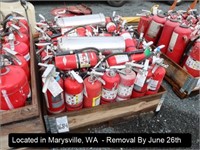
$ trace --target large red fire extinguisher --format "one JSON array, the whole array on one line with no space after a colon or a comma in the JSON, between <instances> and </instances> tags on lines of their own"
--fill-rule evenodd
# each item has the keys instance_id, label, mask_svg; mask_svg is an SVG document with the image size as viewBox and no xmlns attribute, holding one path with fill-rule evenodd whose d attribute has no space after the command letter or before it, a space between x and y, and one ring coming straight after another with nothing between
<instances>
[{"instance_id":1,"label":"large red fire extinguisher","mask_svg":"<svg viewBox=\"0 0 200 150\"><path fill-rule=\"evenodd\" d=\"M120 75L113 69L110 70L104 73L104 76L103 74L102 78L105 82L105 85L103 85L102 90L101 100L101 104L105 104L115 102L116 97L117 95L118 87L120 80Z\"/></svg>"},{"instance_id":2,"label":"large red fire extinguisher","mask_svg":"<svg viewBox=\"0 0 200 150\"><path fill-rule=\"evenodd\" d=\"M16 65L22 68L25 72L27 76L28 82L30 79L30 72L28 64L23 56L20 55L16 52L9 49L5 47L4 49L3 47L3 52L4 50L7 56L8 54L9 58L10 56L12 60L11 61L12 65Z\"/></svg>"},{"instance_id":3,"label":"large red fire extinguisher","mask_svg":"<svg viewBox=\"0 0 200 150\"><path fill-rule=\"evenodd\" d=\"M194 77L199 77L200 75L200 37L195 43L191 51L189 56L186 61L183 67L184 69Z\"/></svg>"},{"instance_id":4,"label":"large red fire extinguisher","mask_svg":"<svg viewBox=\"0 0 200 150\"><path fill-rule=\"evenodd\" d=\"M118 87L118 91L116 101L123 101L128 100L130 99L134 84L136 76L136 75L134 71L132 71L131 67L127 66L129 67L125 67L127 68L121 70L121 72L125 73L124 74L120 73L120 77L121 79Z\"/></svg>"},{"instance_id":5,"label":"large red fire extinguisher","mask_svg":"<svg viewBox=\"0 0 200 150\"><path fill-rule=\"evenodd\" d=\"M142 70L141 68L137 74L133 89L133 91L131 97L132 98L136 98L144 96L147 90L148 83L150 79L152 76L152 71L153 70L149 69L149 61L150 60L146 59L145 63Z\"/></svg>"},{"instance_id":6,"label":"large red fire extinguisher","mask_svg":"<svg viewBox=\"0 0 200 150\"><path fill-rule=\"evenodd\" d=\"M137 14L137 16L141 16L140 19L139 23L138 24L137 30L139 34L143 33L145 35L150 23L152 19L151 12L149 11L143 10L144 14Z\"/></svg>"},{"instance_id":7,"label":"large red fire extinguisher","mask_svg":"<svg viewBox=\"0 0 200 150\"><path fill-rule=\"evenodd\" d=\"M82 109L83 105L83 88L84 90L83 82L82 78L72 70L72 71L69 72L70 76L71 77L67 77L64 81L64 85L65 97L66 107L67 111L73 111Z\"/></svg>"},{"instance_id":8,"label":"large red fire extinguisher","mask_svg":"<svg viewBox=\"0 0 200 150\"><path fill-rule=\"evenodd\" d=\"M148 84L147 90L148 89L146 93L144 94L147 95L152 95L157 93L160 87L165 75L166 71L167 70L163 67L156 64L155 65L152 70L152 76Z\"/></svg>"},{"instance_id":9,"label":"large red fire extinguisher","mask_svg":"<svg viewBox=\"0 0 200 150\"><path fill-rule=\"evenodd\" d=\"M78 53L70 55L60 56L56 56L55 59L55 64L58 69L63 70L69 70L81 68L93 67L94 66L97 64L98 60L97 54L94 52L81 52L83 53Z\"/></svg>"},{"instance_id":10,"label":"large red fire extinguisher","mask_svg":"<svg viewBox=\"0 0 200 150\"><path fill-rule=\"evenodd\" d=\"M4 57L5 56L1 55L0 60L0 76L1 80L0 85L0 101L1 105L0 106L0 110L4 111L5 110L9 110L24 106L27 98L31 95L30 87L25 73L23 69L18 66L13 65L5 66L4 65Z\"/></svg>"},{"instance_id":11,"label":"large red fire extinguisher","mask_svg":"<svg viewBox=\"0 0 200 150\"><path fill-rule=\"evenodd\" d=\"M171 58L174 62L179 63L180 60L182 56L186 46L188 43L190 36L192 32L192 31L189 27L184 25L179 25L181 26L177 26L174 30L171 37L168 48L167 49L166 55Z\"/></svg>"},{"instance_id":12,"label":"large red fire extinguisher","mask_svg":"<svg viewBox=\"0 0 200 150\"><path fill-rule=\"evenodd\" d=\"M153 41L154 45L156 45L162 31L164 25L166 21L166 20L165 16L164 16L160 14L154 16L153 15L152 20L144 37L147 41Z\"/></svg>"},{"instance_id":13,"label":"large red fire extinguisher","mask_svg":"<svg viewBox=\"0 0 200 150\"><path fill-rule=\"evenodd\" d=\"M101 94L102 88L102 82L101 84L102 80L104 82L101 78L97 77L99 75L103 75L102 73L98 73L93 72L90 76L84 79L84 106L85 108L94 107L100 105Z\"/></svg>"},{"instance_id":14,"label":"large red fire extinguisher","mask_svg":"<svg viewBox=\"0 0 200 150\"><path fill-rule=\"evenodd\" d=\"M55 114L60 113L65 111L64 95L63 88L63 79L58 75L60 74L56 72L55 67L54 65L50 64L49 65L40 63L38 65L43 67L47 67L42 75L42 79L43 85L42 91L44 94L46 102L47 109L49 114Z\"/></svg>"},{"instance_id":15,"label":"large red fire extinguisher","mask_svg":"<svg viewBox=\"0 0 200 150\"><path fill-rule=\"evenodd\" d=\"M30 65L30 55L28 46L24 43L22 42L16 41L14 37L14 34L11 33L8 38L9 38L9 43L7 43L4 45L2 46L5 47L6 47L17 52L25 58L29 65Z\"/></svg>"},{"instance_id":16,"label":"large red fire extinguisher","mask_svg":"<svg viewBox=\"0 0 200 150\"><path fill-rule=\"evenodd\" d=\"M171 19L169 20L167 20L164 26L160 37L157 45L165 45L165 47L161 50L163 54L164 53L165 54L167 50L167 48L169 44L172 34L176 26L177 27L180 23L177 21L179 20Z\"/></svg>"}]
</instances>

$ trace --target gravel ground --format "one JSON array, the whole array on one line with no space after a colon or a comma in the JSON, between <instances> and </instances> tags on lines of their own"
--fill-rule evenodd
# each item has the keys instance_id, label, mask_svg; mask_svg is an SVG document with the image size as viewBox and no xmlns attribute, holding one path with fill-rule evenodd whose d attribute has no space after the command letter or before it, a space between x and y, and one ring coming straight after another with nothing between
<instances>
[{"instance_id":1,"label":"gravel ground","mask_svg":"<svg viewBox=\"0 0 200 150\"><path fill-rule=\"evenodd\" d=\"M163 86L168 90L167 95L161 110L157 115L152 117L148 114L144 115L139 115L132 119L117 123L109 127L105 126L101 126L97 128L88 129L89 132L96 133L156 133L192 133L192 147L189 149L199 149L199 95L181 100L177 97L171 89L171 86L164 81ZM125 16L134 16L136 13L141 12L141 9L150 9L154 2L147 2L136 0L132 1L126 3L123 7L117 8L108 6L106 2L81 2L89 6L93 11L93 13L103 13L106 15L111 15L112 11L116 11L118 15ZM81 3L79 2L33 2L35 7L37 16L36 17L38 21L38 15L39 13L43 14L47 19L51 18L50 12L52 8L58 7L62 7L65 5L73 5ZM163 2L157 2L162 10L166 11L170 6ZM183 10L187 9L190 3L184 2L181 6L177 6L177 10L182 8ZM200 9L199 4L197 7L198 11Z\"/></svg>"}]
</instances>

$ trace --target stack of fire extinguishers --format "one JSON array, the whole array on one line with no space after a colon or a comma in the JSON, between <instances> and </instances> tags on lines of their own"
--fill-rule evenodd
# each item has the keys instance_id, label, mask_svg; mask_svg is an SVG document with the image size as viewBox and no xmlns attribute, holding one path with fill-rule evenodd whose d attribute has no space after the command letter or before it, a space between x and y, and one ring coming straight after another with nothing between
<instances>
[{"instance_id":1,"label":"stack of fire extinguishers","mask_svg":"<svg viewBox=\"0 0 200 150\"><path fill-rule=\"evenodd\" d=\"M153 42L146 42L141 35L138 40L134 34L134 29L126 24L126 22L122 21L120 16L116 16L114 12L112 17L104 17L103 22L106 24L99 23L99 15L89 15L85 16L84 21L79 22L78 27L69 20L66 23L67 18L62 18L64 23L61 28L60 21L49 23L43 18L36 28L40 33L36 44L38 49L36 53L40 57L41 75L43 83L43 91L46 102L46 104L49 114L54 114L66 111L75 111L84 108L92 107L104 104L127 100L134 98L157 93L159 89L165 74L165 69L166 65L163 64L163 59L159 57L160 51L165 46L161 45L154 49L150 48ZM114 24L116 28L111 30L108 26L108 19L110 24L109 27ZM86 31L83 33L89 32L86 34L80 34L80 27ZM61 32L64 28L71 28L67 30L65 29L65 35ZM91 33L86 26L92 27ZM55 29L57 33L52 33L54 32L51 28ZM75 20L78 18L70 17ZM101 13L100 20L103 17ZM73 34L68 34L73 31ZM60 35L56 37L53 35Z\"/></svg>"},{"instance_id":2,"label":"stack of fire extinguishers","mask_svg":"<svg viewBox=\"0 0 200 150\"><path fill-rule=\"evenodd\" d=\"M23 16L16 12L12 12L6 16L2 23L2 29L0 29L0 76L1 80L0 85L0 111L4 111L13 109L25 106L27 99L31 97L31 91L29 83L30 81L30 69L29 71L30 64L29 33L29 27L27 21Z\"/></svg>"},{"instance_id":3,"label":"stack of fire extinguishers","mask_svg":"<svg viewBox=\"0 0 200 150\"><path fill-rule=\"evenodd\" d=\"M182 66L184 65L184 60L186 55L189 55L188 48L189 46L191 49L191 43L192 41L194 45L194 37L195 35L198 39L198 33L200 21L200 15L196 8L194 9L197 2L197 0L194 0L194 1L190 6L187 11L181 10L174 10L174 6L173 9L169 9L169 11L165 13L164 13L160 10L157 9L157 13L153 13L149 11L145 10L144 9L142 14L137 14L141 16L138 26L137 30L139 34L143 34L145 39L148 41L153 41L154 46L155 45L165 45L165 48L161 49L162 53L166 54L169 58L178 64ZM199 62L199 58L195 58L195 62L196 60ZM200 69L195 68L199 71ZM198 53L197 51L196 54Z\"/></svg>"}]
</instances>

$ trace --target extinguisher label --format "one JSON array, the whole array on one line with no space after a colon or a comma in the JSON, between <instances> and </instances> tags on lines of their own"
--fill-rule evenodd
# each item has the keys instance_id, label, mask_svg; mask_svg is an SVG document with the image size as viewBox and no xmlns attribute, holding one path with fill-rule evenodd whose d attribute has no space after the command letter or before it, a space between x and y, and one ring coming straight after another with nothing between
<instances>
[{"instance_id":1,"label":"extinguisher label","mask_svg":"<svg viewBox=\"0 0 200 150\"><path fill-rule=\"evenodd\" d=\"M111 99L115 99L117 95L118 90L117 89L113 90L108 90L103 88L102 93L102 97L105 99L109 99L107 100Z\"/></svg>"},{"instance_id":2,"label":"extinguisher label","mask_svg":"<svg viewBox=\"0 0 200 150\"><path fill-rule=\"evenodd\" d=\"M52 77L50 77L48 85L48 89L53 96L55 97L59 95L59 94L63 92L63 90L57 81Z\"/></svg>"},{"instance_id":3,"label":"extinguisher label","mask_svg":"<svg viewBox=\"0 0 200 150\"><path fill-rule=\"evenodd\" d=\"M190 68L194 69L195 70L199 70L200 72L200 61L198 61L194 60L191 56L189 56L186 62L186 65Z\"/></svg>"},{"instance_id":4,"label":"extinguisher label","mask_svg":"<svg viewBox=\"0 0 200 150\"><path fill-rule=\"evenodd\" d=\"M172 52L176 43L178 36L178 34L174 32L173 33L171 37L171 39L169 45L169 49L168 50Z\"/></svg>"},{"instance_id":5,"label":"extinguisher label","mask_svg":"<svg viewBox=\"0 0 200 150\"><path fill-rule=\"evenodd\" d=\"M100 99L101 95L98 96L93 98L92 103L92 107L100 105Z\"/></svg>"},{"instance_id":6,"label":"extinguisher label","mask_svg":"<svg viewBox=\"0 0 200 150\"><path fill-rule=\"evenodd\" d=\"M80 68L90 67L90 61L87 53L79 53L81 54L77 54L80 66Z\"/></svg>"},{"instance_id":7,"label":"extinguisher label","mask_svg":"<svg viewBox=\"0 0 200 150\"><path fill-rule=\"evenodd\" d=\"M24 57L26 61L29 61L30 59L30 53L29 53L24 56Z\"/></svg>"},{"instance_id":8,"label":"extinguisher label","mask_svg":"<svg viewBox=\"0 0 200 150\"><path fill-rule=\"evenodd\" d=\"M58 96L54 97L52 95L52 108L57 108L61 107L64 103L64 101L63 94L59 94Z\"/></svg>"},{"instance_id":9,"label":"extinguisher label","mask_svg":"<svg viewBox=\"0 0 200 150\"><path fill-rule=\"evenodd\" d=\"M119 84L118 91L118 95L124 97L130 96L132 93L133 87L134 85L129 86L125 86L121 84Z\"/></svg>"},{"instance_id":10,"label":"extinguisher label","mask_svg":"<svg viewBox=\"0 0 200 150\"><path fill-rule=\"evenodd\" d=\"M152 21L149 27L148 31L147 35L148 33L148 36L152 37L150 38L155 38L157 35L160 29L162 24L156 22L152 20Z\"/></svg>"},{"instance_id":11,"label":"extinguisher label","mask_svg":"<svg viewBox=\"0 0 200 150\"><path fill-rule=\"evenodd\" d=\"M83 92L80 93L75 95L73 95L65 93L66 101L67 104L70 105L75 105L79 104L83 102Z\"/></svg>"},{"instance_id":12,"label":"extinguisher label","mask_svg":"<svg viewBox=\"0 0 200 150\"><path fill-rule=\"evenodd\" d=\"M124 38L124 40L128 39L132 39L131 35L128 33L124 33L120 35Z\"/></svg>"},{"instance_id":13,"label":"extinguisher label","mask_svg":"<svg viewBox=\"0 0 200 150\"><path fill-rule=\"evenodd\" d=\"M156 90L156 89L158 85L158 81L156 80L151 79L149 83L148 84L148 89L152 90Z\"/></svg>"},{"instance_id":14,"label":"extinguisher label","mask_svg":"<svg viewBox=\"0 0 200 150\"><path fill-rule=\"evenodd\" d=\"M138 87L143 87L146 79L147 75L148 72L143 72L145 73L138 73L136 77L135 82L134 84L140 86Z\"/></svg>"},{"instance_id":15,"label":"extinguisher label","mask_svg":"<svg viewBox=\"0 0 200 150\"><path fill-rule=\"evenodd\" d=\"M124 63L129 61L129 59L127 55L117 55L115 56L114 56L116 60L116 62L117 64Z\"/></svg>"}]
</instances>

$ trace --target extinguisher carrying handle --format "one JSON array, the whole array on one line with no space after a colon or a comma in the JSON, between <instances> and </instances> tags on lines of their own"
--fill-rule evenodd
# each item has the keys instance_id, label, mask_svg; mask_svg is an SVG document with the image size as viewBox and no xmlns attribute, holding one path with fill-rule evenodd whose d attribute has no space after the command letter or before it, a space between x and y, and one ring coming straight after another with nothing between
<instances>
[{"instance_id":1,"label":"extinguisher carrying handle","mask_svg":"<svg viewBox=\"0 0 200 150\"><path fill-rule=\"evenodd\" d=\"M3 49L11 59L16 61L20 66L22 63L15 55L19 54L15 51L12 51L11 49L4 47ZM13 64L13 61L12 62Z\"/></svg>"},{"instance_id":2,"label":"extinguisher carrying handle","mask_svg":"<svg viewBox=\"0 0 200 150\"><path fill-rule=\"evenodd\" d=\"M184 64L182 64L184 60L189 54L191 48L198 39L200 39L200 36L197 36L196 38L188 43L186 47L182 57L181 56L180 64L182 65Z\"/></svg>"}]
</instances>

